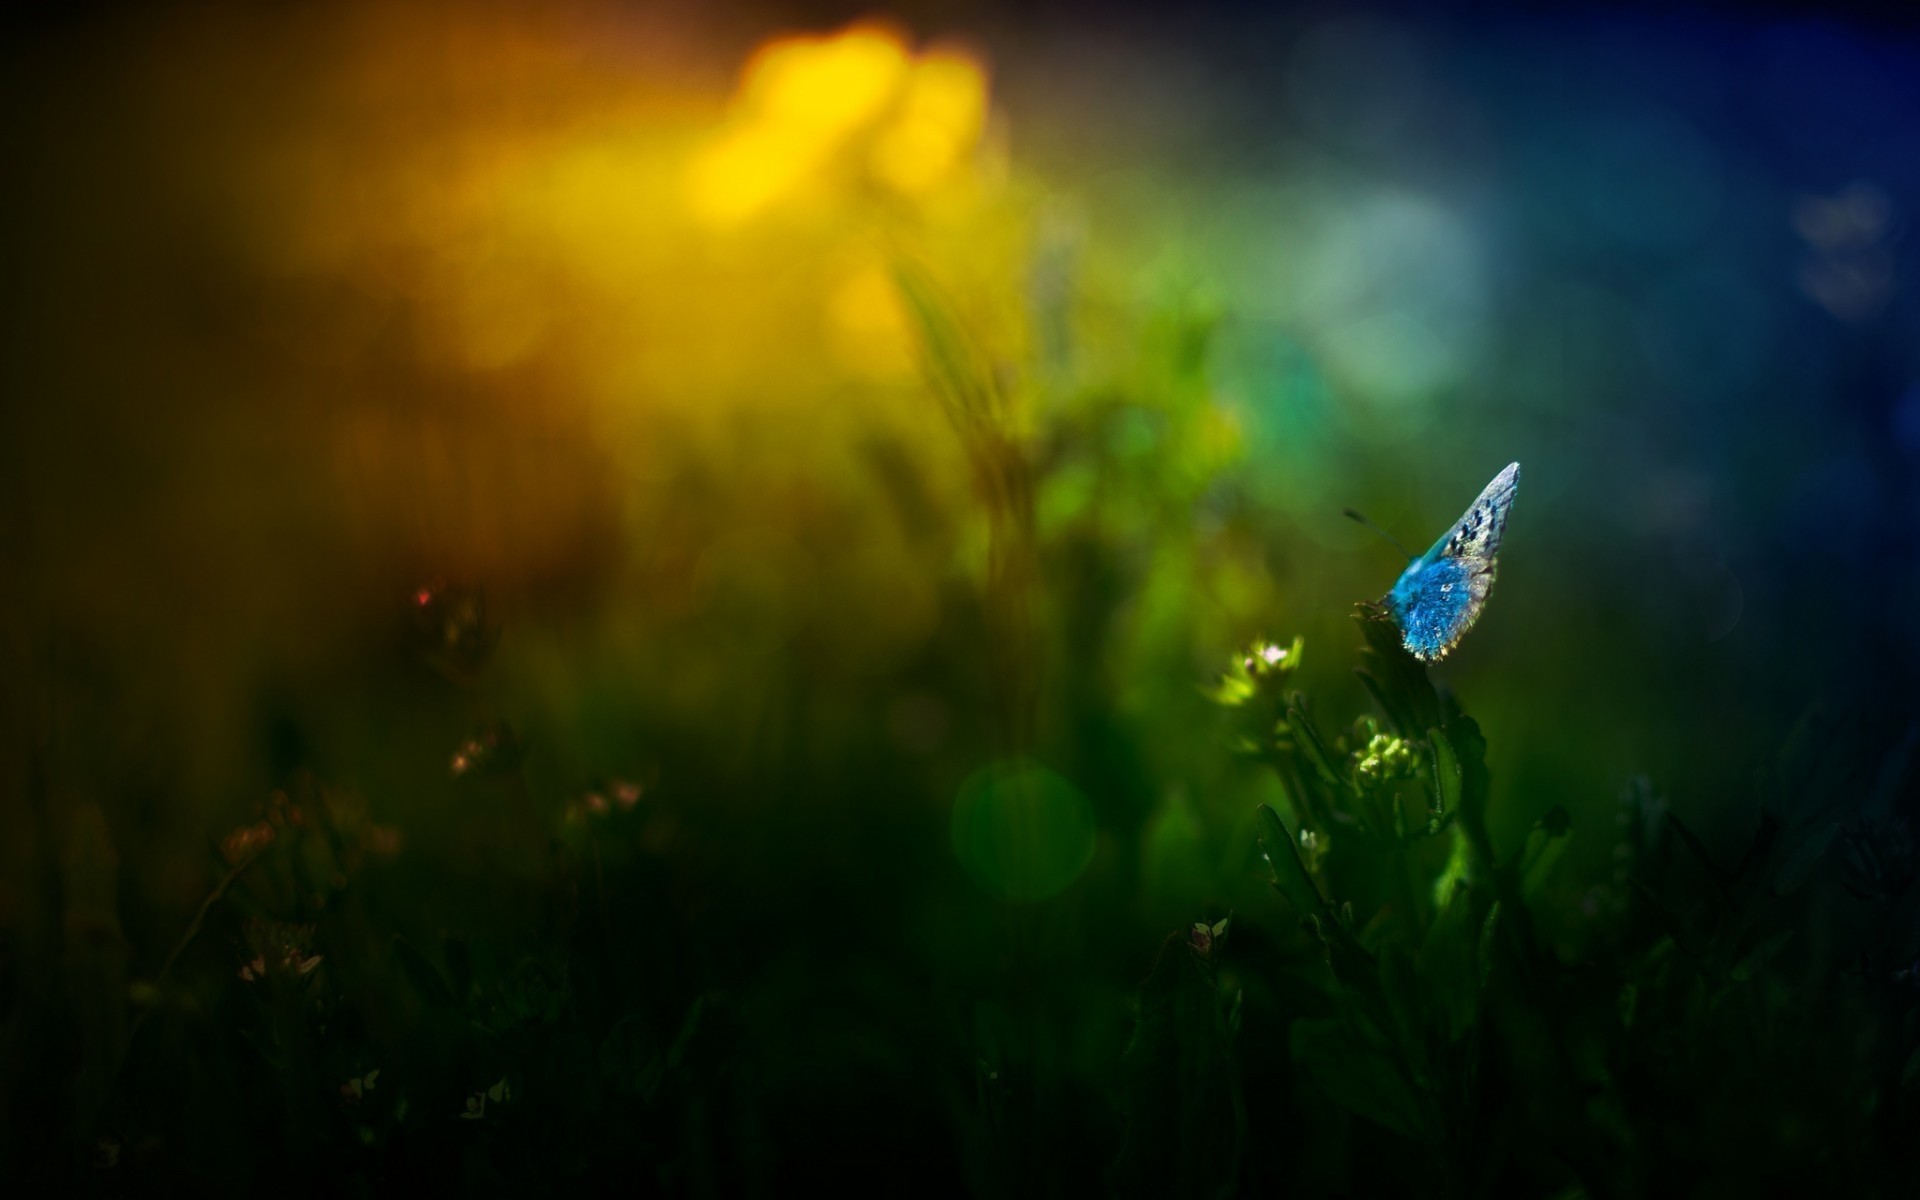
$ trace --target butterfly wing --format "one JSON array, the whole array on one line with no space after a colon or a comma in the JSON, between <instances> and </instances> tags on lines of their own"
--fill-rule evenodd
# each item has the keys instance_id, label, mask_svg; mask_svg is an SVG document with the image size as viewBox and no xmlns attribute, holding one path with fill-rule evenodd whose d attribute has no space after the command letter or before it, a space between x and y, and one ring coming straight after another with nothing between
<instances>
[{"instance_id":1,"label":"butterfly wing","mask_svg":"<svg viewBox=\"0 0 1920 1200\"><path fill-rule=\"evenodd\" d=\"M1476 621L1485 604L1496 575L1496 557L1519 478L1519 463L1508 464L1486 487L1458 521L1421 557L1409 565L1384 601L1401 629L1405 648L1419 660L1429 662L1444 658Z\"/></svg>"}]
</instances>

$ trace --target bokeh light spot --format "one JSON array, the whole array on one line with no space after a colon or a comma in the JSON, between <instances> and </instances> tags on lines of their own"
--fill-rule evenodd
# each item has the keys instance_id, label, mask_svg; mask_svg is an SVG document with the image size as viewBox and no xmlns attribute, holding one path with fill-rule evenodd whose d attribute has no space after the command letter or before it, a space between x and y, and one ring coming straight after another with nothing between
<instances>
[{"instance_id":1,"label":"bokeh light spot","mask_svg":"<svg viewBox=\"0 0 1920 1200\"><path fill-rule=\"evenodd\" d=\"M1093 858L1095 831L1092 809L1086 797L1059 775L1027 759L1015 759L984 766L962 785L953 811L951 832L955 855L979 887L1000 898L1017 902L1041 901L1062 891L1079 876Z\"/></svg>"},{"instance_id":2,"label":"bokeh light spot","mask_svg":"<svg viewBox=\"0 0 1920 1200\"><path fill-rule=\"evenodd\" d=\"M987 109L986 76L975 62L956 53L929 54L915 65L901 100L897 119L878 137L873 150L873 169L880 178L903 193L918 194L940 183L977 143L983 132Z\"/></svg>"},{"instance_id":3,"label":"bokeh light spot","mask_svg":"<svg viewBox=\"0 0 1920 1200\"><path fill-rule=\"evenodd\" d=\"M1422 399L1459 379L1475 359L1484 336L1485 286L1479 248L1465 224L1436 204L1408 196L1379 196L1333 215L1313 238L1293 285L1300 317L1313 331L1330 370L1369 399L1399 404Z\"/></svg>"},{"instance_id":4,"label":"bokeh light spot","mask_svg":"<svg viewBox=\"0 0 1920 1200\"><path fill-rule=\"evenodd\" d=\"M786 39L774 42L755 55L745 70L744 98L771 122L797 132L809 131L824 139L842 134L869 119L893 97L907 66L907 53L896 35L878 27L858 26L828 37Z\"/></svg>"},{"instance_id":5,"label":"bokeh light spot","mask_svg":"<svg viewBox=\"0 0 1920 1200\"><path fill-rule=\"evenodd\" d=\"M695 215L713 226L730 226L754 215L802 189L857 128L873 121L893 102L908 67L906 49L891 31L858 25L833 36L778 39L757 52L745 69L733 125L695 160L688 179L688 200Z\"/></svg>"},{"instance_id":6,"label":"bokeh light spot","mask_svg":"<svg viewBox=\"0 0 1920 1200\"><path fill-rule=\"evenodd\" d=\"M912 335L898 288L881 263L874 261L850 272L833 291L825 310L831 338L842 362L869 377L900 378L910 376L916 368Z\"/></svg>"},{"instance_id":7,"label":"bokeh light spot","mask_svg":"<svg viewBox=\"0 0 1920 1200\"><path fill-rule=\"evenodd\" d=\"M693 160L686 180L688 205L696 218L717 229L733 226L806 193L827 188L848 171L915 199L946 183L981 143L988 111L986 74L975 58L951 50L912 55L898 35L883 27L858 25L832 36L777 39L757 53L745 70L730 122Z\"/></svg>"}]
</instances>

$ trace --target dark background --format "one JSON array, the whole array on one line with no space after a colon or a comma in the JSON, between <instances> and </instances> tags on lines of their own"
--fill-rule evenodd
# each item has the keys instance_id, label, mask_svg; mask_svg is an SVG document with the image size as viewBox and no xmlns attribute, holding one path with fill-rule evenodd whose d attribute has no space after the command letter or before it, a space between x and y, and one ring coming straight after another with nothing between
<instances>
[{"instance_id":1,"label":"dark background","mask_svg":"<svg viewBox=\"0 0 1920 1200\"><path fill-rule=\"evenodd\" d=\"M883 1140L978 1165L961 1112L985 1045L1021 1045L1034 1083L1017 1120L1059 1123L1022 1164L1040 1190L1074 1191L1118 1136L1100 1101L1131 1024L1130 998L1166 931L1232 910L1292 934L1257 861L1251 812L1275 787L1230 757L1222 714L1199 694L1253 637L1306 638L1302 683L1329 714L1360 712L1349 610L1391 585L1400 556L1338 515L1356 506L1418 551L1511 459L1525 469L1488 615L1436 674L1488 733L1494 841L1512 847L1555 804L1579 829L1542 923L1571 956L1593 941L1581 908L1612 871L1617 799L1640 776L1729 860L1780 794L1769 773L1797 726L1900 796L1920 655L1920 329L1912 216L1920 202L1920 45L1872 7L1325 8L906 5L890 14L910 52L955 40L986 69L992 115L976 166L902 201L838 157L817 168L825 194L732 228L700 227L676 198L686 164L741 117L727 103L753 46L873 14L840 7L411 9L39 5L7 19L7 259L12 299L0 457L5 660L7 1096L18 1139L84 1157L103 1119L129 1148L177 1062L207 1113L238 1106L249 1059L228 1043L245 916L301 921L271 898L215 907L146 1018L116 998L155 978L227 866L212 848L296 778L356 791L406 846L362 883L366 945L403 933L449 972L445 938L496 944L502 962L551 937L569 903L529 848L576 835L586 795L632 779L648 794L601 849L602 927L569 976L587 1026L643 1010L669 1041L695 997L725 995L747 1081L715 1138L781 1179ZM923 268L1007 405L1000 443L942 415L940 382L834 304L878 244ZM1007 835L1063 885L1025 901L954 843L953 806L990 763L1044 762L1090 815ZM498 651L449 651L407 614L411 595L482 594ZM464 738L499 721L526 747L508 782L476 788L446 765ZM199 1136L242 1179L274 1155L250 1136L156 1133L160 1162ZM378 954L361 967L363 1007L400 968ZM1031 524L991 480L1032 495Z\"/></svg>"}]
</instances>

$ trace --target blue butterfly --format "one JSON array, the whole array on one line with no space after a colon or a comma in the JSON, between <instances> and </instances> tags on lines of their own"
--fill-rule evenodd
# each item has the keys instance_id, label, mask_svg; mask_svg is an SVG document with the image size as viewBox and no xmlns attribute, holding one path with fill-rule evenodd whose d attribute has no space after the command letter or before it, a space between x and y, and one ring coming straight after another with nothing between
<instances>
[{"instance_id":1,"label":"blue butterfly","mask_svg":"<svg viewBox=\"0 0 1920 1200\"><path fill-rule=\"evenodd\" d=\"M1423 555L1414 559L1382 602L1401 630L1404 648L1423 663L1444 659L1480 616L1495 578L1497 553L1518 484L1519 463L1509 465L1490 482L1461 518Z\"/></svg>"}]
</instances>

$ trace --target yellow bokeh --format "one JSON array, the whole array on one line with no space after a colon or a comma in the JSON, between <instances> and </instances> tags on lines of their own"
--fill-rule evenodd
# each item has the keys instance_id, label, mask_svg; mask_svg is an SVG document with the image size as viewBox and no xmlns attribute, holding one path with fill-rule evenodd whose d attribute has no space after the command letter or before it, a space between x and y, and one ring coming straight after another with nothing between
<instances>
[{"instance_id":1,"label":"yellow bokeh","mask_svg":"<svg viewBox=\"0 0 1920 1200\"><path fill-rule=\"evenodd\" d=\"M857 26L831 37L778 39L756 53L745 68L741 99L757 118L801 136L810 134L824 141L846 133L870 121L894 101L908 67L907 51L896 34L878 27Z\"/></svg>"},{"instance_id":2,"label":"yellow bokeh","mask_svg":"<svg viewBox=\"0 0 1920 1200\"><path fill-rule=\"evenodd\" d=\"M878 135L871 160L876 175L903 193L918 194L940 183L978 143L984 128L987 109L986 83L983 73L974 61L954 53L929 54L916 63L893 122Z\"/></svg>"},{"instance_id":3,"label":"yellow bokeh","mask_svg":"<svg viewBox=\"0 0 1920 1200\"><path fill-rule=\"evenodd\" d=\"M912 334L897 285L881 264L873 261L849 273L831 295L827 309L830 336L842 362L862 374L877 378L905 378L915 371Z\"/></svg>"},{"instance_id":4,"label":"yellow bokeh","mask_svg":"<svg viewBox=\"0 0 1920 1200\"><path fill-rule=\"evenodd\" d=\"M778 39L756 52L743 73L731 122L695 157L687 177L687 201L695 217L712 227L730 227L813 192L855 191L861 183L874 183L915 199L948 180L979 144L986 124L987 90L984 71L976 60L952 50L913 55L898 35L881 26L857 25L835 35Z\"/></svg>"},{"instance_id":5,"label":"yellow bokeh","mask_svg":"<svg viewBox=\"0 0 1920 1200\"><path fill-rule=\"evenodd\" d=\"M787 131L763 126L748 126L728 133L697 160L689 181L689 201L696 216L715 226L730 226L756 214L802 187L824 156L824 148L818 142L789 136Z\"/></svg>"}]
</instances>

